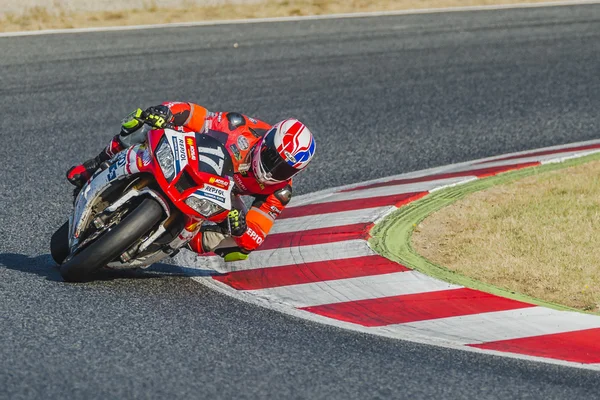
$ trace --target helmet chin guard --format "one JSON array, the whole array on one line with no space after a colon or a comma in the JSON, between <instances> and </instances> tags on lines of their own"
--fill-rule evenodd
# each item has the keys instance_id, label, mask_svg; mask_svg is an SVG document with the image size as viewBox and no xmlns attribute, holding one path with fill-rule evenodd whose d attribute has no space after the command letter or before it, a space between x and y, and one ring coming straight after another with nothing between
<instances>
[{"instance_id":1,"label":"helmet chin guard","mask_svg":"<svg viewBox=\"0 0 600 400\"><path fill-rule=\"evenodd\" d=\"M275 124L263 137L253 150L252 155L252 169L257 180L264 185L274 185L288 180L301 171L309 164L313 157L316 146L312 133L304 124L295 119L288 119Z\"/></svg>"}]
</instances>

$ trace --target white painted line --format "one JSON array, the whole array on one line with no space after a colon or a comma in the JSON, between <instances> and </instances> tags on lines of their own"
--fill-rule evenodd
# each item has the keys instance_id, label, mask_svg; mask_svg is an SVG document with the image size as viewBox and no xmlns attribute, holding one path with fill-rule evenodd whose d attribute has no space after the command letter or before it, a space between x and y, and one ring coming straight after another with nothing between
<instances>
[{"instance_id":1,"label":"white painted line","mask_svg":"<svg viewBox=\"0 0 600 400\"><path fill-rule=\"evenodd\" d=\"M598 153L600 152L600 148L599 150L594 150L585 152L577 153L572 153L563 157L556 159L547 159L542 161L541 164L545 165L548 164L562 163L568 160L579 158Z\"/></svg>"},{"instance_id":2,"label":"white painted line","mask_svg":"<svg viewBox=\"0 0 600 400\"><path fill-rule=\"evenodd\" d=\"M502 340L513 339L596 328L600 328L600 317L581 313L554 310L542 307L527 308L430 320L373 328L399 336L410 333L416 333L460 344L477 344Z\"/></svg>"},{"instance_id":3,"label":"white painted line","mask_svg":"<svg viewBox=\"0 0 600 400\"><path fill-rule=\"evenodd\" d=\"M542 164L550 162L557 163L572 158L577 158L600 152L600 149L592 149L594 150L576 151L534 156L525 156L521 158L517 158L508 160L495 162L493 161L483 164L473 165L473 168L488 168L496 166L534 162L541 162Z\"/></svg>"},{"instance_id":4,"label":"white painted line","mask_svg":"<svg viewBox=\"0 0 600 400\"><path fill-rule=\"evenodd\" d=\"M262 268L266 268L296 264L303 264L307 263L367 256L376 254L368 245L367 241L360 239L347 241L305 246L301 246L268 250L258 250L252 253L248 260L226 263L219 257L205 257L196 255L188 251L180 253L177 257L177 264L181 266L191 268L195 265L201 268L211 268L221 272L227 272Z\"/></svg>"},{"instance_id":5,"label":"white painted line","mask_svg":"<svg viewBox=\"0 0 600 400\"><path fill-rule=\"evenodd\" d=\"M336 202L350 200L367 199L399 194L410 193L427 192L439 186L454 184L463 181L468 177L459 177L457 178L452 178L413 183L393 185L346 192L335 193L318 201L310 204L315 204Z\"/></svg>"},{"instance_id":6,"label":"white painted line","mask_svg":"<svg viewBox=\"0 0 600 400\"><path fill-rule=\"evenodd\" d=\"M521 156L518 158L525 158L529 155L542 151L565 150L565 153L572 149L579 147L594 145L600 144L600 139L593 139L593 140L578 142L571 143L553 146L528 150L500 155L471 161L472 162L463 163L463 165L472 164L484 164L491 163L497 160L503 159L509 157L514 157ZM561 154L553 154L558 158ZM571 151L576 152L576 149ZM460 163L455 165L461 165Z\"/></svg>"},{"instance_id":7,"label":"white painted line","mask_svg":"<svg viewBox=\"0 0 600 400\"><path fill-rule=\"evenodd\" d=\"M422 293L462 288L460 287L425 275L415 271L408 271L344 279L318 282L246 291L249 293L273 302L284 303L296 308L386 297Z\"/></svg>"},{"instance_id":8,"label":"white painted line","mask_svg":"<svg viewBox=\"0 0 600 400\"><path fill-rule=\"evenodd\" d=\"M458 182L446 185L443 185L432 189L428 192L432 193L452 187L463 185L477 180L480 178L474 177L466 177L466 178Z\"/></svg>"},{"instance_id":9,"label":"white painted line","mask_svg":"<svg viewBox=\"0 0 600 400\"><path fill-rule=\"evenodd\" d=\"M249 24L283 22L291 22L336 19L378 17L422 14L479 11L487 11L513 9L551 7L580 5L599 4L600 0L574 0L570 1L562 1L538 3L505 4L481 6L452 7L446 8L412 9L406 10L350 13L319 15L264 18L229 20L184 22L127 26L118 26L87 28L53 29L33 31L11 32L0 33L0 37L32 36L37 35L102 32L173 28L241 24Z\"/></svg>"},{"instance_id":10,"label":"white painted line","mask_svg":"<svg viewBox=\"0 0 600 400\"><path fill-rule=\"evenodd\" d=\"M334 227L353 224L364 223L368 223L376 220L380 215L388 210L390 206L368 208L327 214L327 217L316 215L276 220L269 234L269 235L281 233L299 232L308 230Z\"/></svg>"}]
</instances>

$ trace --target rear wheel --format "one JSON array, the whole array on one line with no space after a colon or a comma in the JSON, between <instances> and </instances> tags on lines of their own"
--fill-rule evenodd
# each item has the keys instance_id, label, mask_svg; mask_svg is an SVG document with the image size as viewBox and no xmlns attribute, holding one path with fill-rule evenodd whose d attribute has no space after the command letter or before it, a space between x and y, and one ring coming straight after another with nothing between
<instances>
[{"instance_id":1,"label":"rear wheel","mask_svg":"<svg viewBox=\"0 0 600 400\"><path fill-rule=\"evenodd\" d=\"M69 224L67 220L52 236L50 246L51 251L51 255L54 260L58 265L62 264L67 257L70 253L69 242Z\"/></svg>"},{"instance_id":2,"label":"rear wheel","mask_svg":"<svg viewBox=\"0 0 600 400\"><path fill-rule=\"evenodd\" d=\"M70 282L80 282L92 280L97 271L118 257L126 250L134 244L145 234L149 231L163 218L163 208L155 199L146 199L132 211L118 224L61 266L61 274L64 280Z\"/></svg>"}]
</instances>

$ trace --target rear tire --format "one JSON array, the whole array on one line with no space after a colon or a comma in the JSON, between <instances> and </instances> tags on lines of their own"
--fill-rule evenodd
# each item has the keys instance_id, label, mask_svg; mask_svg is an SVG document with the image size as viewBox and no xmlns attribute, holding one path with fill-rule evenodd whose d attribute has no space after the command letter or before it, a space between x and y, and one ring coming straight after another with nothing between
<instances>
[{"instance_id":1,"label":"rear tire","mask_svg":"<svg viewBox=\"0 0 600 400\"><path fill-rule=\"evenodd\" d=\"M51 255L55 262L59 265L61 265L70 253L69 242L69 223L67 220L52 236L50 245Z\"/></svg>"},{"instance_id":2,"label":"rear tire","mask_svg":"<svg viewBox=\"0 0 600 400\"><path fill-rule=\"evenodd\" d=\"M119 256L162 220L163 208L156 200L147 198L118 224L61 266L60 272L64 280L68 282L82 282L92 280L97 271Z\"/></svg>"}]
</instances>

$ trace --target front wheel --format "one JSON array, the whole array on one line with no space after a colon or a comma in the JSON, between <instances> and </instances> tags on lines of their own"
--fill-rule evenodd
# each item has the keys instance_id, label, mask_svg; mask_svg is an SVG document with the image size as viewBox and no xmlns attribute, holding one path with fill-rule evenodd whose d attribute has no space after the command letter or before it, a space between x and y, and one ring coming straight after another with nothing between
<instances>
[{"instance_id":1,"label":"front wheel","mask_svg":"<svg viewBox=\"0 0 600 400\"><path fill-rule=\"evenodd\" d=\"M55 262L59 265L63 263L70 253L69 242L69 223L67 220L52 236L50 245L51 255Z\"/></svg>"},{"instance_id":2,"label":"front wheel","mask_svg":"<svg viewBox=\"0 0 600 400\"><path fill-rule=\"evenodd\" d=\"M92 280L95 273L100 269L118 257L135 243L161 220L163 215L163 208L156 200L147 198L118 224L61 266L60 272L64 280L70 282L82 282Z\"/></svg>"}]
</instances>

